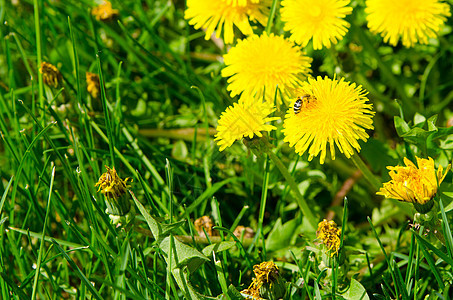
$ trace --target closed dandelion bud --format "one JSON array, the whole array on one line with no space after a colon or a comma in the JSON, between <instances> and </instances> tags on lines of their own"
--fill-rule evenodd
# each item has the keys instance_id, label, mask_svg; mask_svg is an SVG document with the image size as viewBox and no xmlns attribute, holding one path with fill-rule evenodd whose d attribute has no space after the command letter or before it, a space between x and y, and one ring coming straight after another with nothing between
<instances>
[{"instance_id":1,"label":"closed dandelion bud","mask_svg":"<svg viewBox=\"0 0 453 300\"><path fill-rule=\"evenodd\" d=\"M43 82L47 85L52 87L57 88L59 84L59 80L61 79L61 74L57 68L53 65L50 63L46 62L42 62L39 71L42 74L43 78Z\"/></svg>"},{"instance_id":2,"label":"closed dandelion bud","mask_svg":"<svg viewBox=\"0 0 453 300\"><path fill-rule=\"evenodd\" d=\"M126 190L130 187L126 184L130 178L122 179L117 175L115 168L110 169L110 168L106 166L107 171L103 174L101 176L95 186L99 187L98 191L104 194L107 206L107 213L112 216L112 220L117 223L119 222L118 217L126 216L131 210L131 204Z\"/></svg>"}]
</instances>

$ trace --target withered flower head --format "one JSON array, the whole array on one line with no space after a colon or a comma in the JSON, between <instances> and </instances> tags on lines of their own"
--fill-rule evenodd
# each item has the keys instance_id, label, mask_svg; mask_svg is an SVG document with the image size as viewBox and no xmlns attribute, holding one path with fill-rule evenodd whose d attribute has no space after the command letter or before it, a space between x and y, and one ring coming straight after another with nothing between
<instances>
[{"instance_id":1,"label":"withered flower head","mask_svg":"<svg viewBox=\"0 0 453 300\"><path fill-rule=\"evenodd\" d=\"M43 80L46 85L51 86L55 88L57 88L59 83L59 79L61 78L61 74L57 68L53 65L50 63L46 62L42 62L39 71L43 76Z\"/></svg>"},{"instance_id":2,"label":"withered flower head","mask_svg":"<svg viewBox=\"0 0 453 300\"><path fill-rule=\"evenodd\" d=\"M100 84L99 77L97 74L89 72L86 72L87 91L90 93L93 98L98 98L98 97L100 93Z\"/></svg>"},{"instance_id":3,"label":"withered flower head","mask_svg":"<svg viewBox=\"0 0 453 300\"><path fill-rule=\"evenodd\" d=\"M340 242L341 230L336 227L336 223L332 220L329 221L325 219L318 224L318 228L316 233L318 239L322 240L322 241L327 247L330 252L331 250L331 256L337 254L339 250L341 241Z\"/></svg>"},{"instance_id":4,"label":"withered flower head","mask_svg":"<svg viewBox=\"0 0 453 300\"><path fill-rule=\"evenodd\" d=\"M117 199L124 195L127 191L128 185L127 187L127 182L130 178L123 180L117 175L115 168L111 169L106 165L107 172L103 173L99 179L95 186L99 186L98 192L99 191L109 198Z\"/></svg>"},{"instance_id":5,"label":"withered flower head","mask_svg":"<svg viewBox=\"0 0 453 300\"><path fill-rule=\"evenodd\" d=\"M212 229L214 225L213 221L212 220L209 216L203 216L195 220L194 225L200 237L206 237L205 232L205 230L209 237L210 236L218 236L218 232L217 231Z\"/></svg>"},{"instance_id":6,"label":"withered flower head","mask_svg":"<svg viewBox=\"0 0 453 300\"><path fill-rule=\"evenodd\" d=\"M241 293L252 296L253 299L279 299L284 297L286 292L286 286L285 281L281 278L278 267L272 262L263 262L252 267L255 277L252 282L248 289L243 290Z\"/></svg>"},{"instance_id":7,"label":"withered flower head","mask_svg":"<svg viewBox=\"0 0 453 300\"><path fill-rule=\"evenodd\" d=\"M103 1L105 2L92 9L92 15L96 17L97 20L106 21L107 21L111 20L115 18L119 15L119 11L116 9L112 9L112 4L108 1Z\"/></svg>"},{"instance_id":8,"label":"withered flower head","mask_svg":"<svg viewBox=\"0 0 453 300\"><path fill-rule=\"evenodd\" d=\"M124 216L130 211L131 207L130 201L127 195L127 190L130 186L127 185L128 180L132 181L131 178L121 179L117 174L115 168L110 169L110 168L106 166L107 171L103 174L101 176L95 186L99 186L98 192L99 191L104 194L107 206L107 212L109 215L120 216Z\"/></svg>"},{"instance_id":9,"label":"withered flower head","mask_svg":"<svg viewBox=\"0 0 453 300\"><path fill-rule=\"evenodd\" d=\"M233 233L236 237L241 238L242 234L244 234L244 238L253 238L255 234L254 230L253 229L249 227L245 227L240 225L236 227Z\"/></svg>"}]
</instances>

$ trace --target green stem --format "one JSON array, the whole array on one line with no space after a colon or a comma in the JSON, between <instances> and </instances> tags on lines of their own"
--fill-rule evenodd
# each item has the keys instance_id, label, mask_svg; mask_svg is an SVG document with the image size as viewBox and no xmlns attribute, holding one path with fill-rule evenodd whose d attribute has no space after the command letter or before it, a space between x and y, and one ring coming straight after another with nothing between
<instances>
[{"instance_id":1,"label":"green stem","mask_svg":"<svg viewBox=\"0 0 453 300\"><path fill-rule=\"evenodd\" d=\"M272 3L268 20L265 30L267 34L270 34L271 29L272 25L272 21L273 21L277 6L277 0L273 0Z\"/></svg>"},{"instance_id":2,"label":"green stem","mask_svg":"<svg viewBox=\"0 0 453 300\"><path fill-rule=\"evenodd\" d=\"M265 171L263 181L262 191L260 205L259 217L258 230L258 234L257 232L258 237L262 235L263 235L263 241L264 239L263 230L262 225L263 227L264 216L266 204L268 187L269 179L269 174L270 176L269 169L270 164L269 161L269 156L267 156L265 162L264 167ZM259 238L256 240L259 241Z\"/></svg>"},{"instance_id":3,"label":"green stem","mask_svg":"<svg viewBox=\"0 0 453 300\"><path fill-rule=\"evenodd\" d=\"M382 185L382 184L371 172L357 153L355 153L355 154L351 156L351 158L353 162L356 166L362 173L364 177L373 187L376 191L380 191L379 190Z\"/></svg>"},{"instance_id":4,"label":"green stem","mask_svg":"<svg viewBox=\"0 0 453 300\"><path fill-rule=\"evenodd\" d=\"M38 0L34 0L34 16L36 36L37 58L37 66L38 70L41 66L42 60L42 54L41 33L40 26L39 7ZM41 112L41 117L42 125L45 126L45 116L46 116L45 112L46 110L44 106L44 93L43 78L42 73L38 71L37 73L38 77L38 90L39 100Z\"/></svg>"},{"instance_id":5,"label":"green stem","mask_svg":"<svg viewBox=\"0 0 453 300\"><path fill-rule=\"evenodd\" d=\"M372 44L367 34L361 30L356 30L356 33L360 42L368 52L371 55L375 58L379 69L383 75L387 78L388 82L397 92L399 96L404 103L407 107L407 111L409 111L411 115L417 110L415 106L411 100L408 96L403 86L399 80L395 76L392 72L389 66L383 61L381 57Z\"/></svg>"},{"instance_id":6,"label":"green stem","mask_svg":"<svg viewBox=\"0 0 453 300\"><path fill-rule=\"evenodd\" d=\"M318 224L317 219L312 212L310 208L304 198L300 192L298 187L296 183L291 175L278 157L271 151L269 151L268 154L283 176L291 188L295 196L298 205L304 215L308 220L313 229L316 229Z\"/></svg>"}]
</instances>

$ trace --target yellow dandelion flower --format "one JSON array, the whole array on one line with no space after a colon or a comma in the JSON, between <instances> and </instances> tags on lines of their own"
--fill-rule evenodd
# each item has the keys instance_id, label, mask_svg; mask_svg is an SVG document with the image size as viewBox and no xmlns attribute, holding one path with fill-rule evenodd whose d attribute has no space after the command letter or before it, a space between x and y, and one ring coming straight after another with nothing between
<instances>
[{"instance_id":1,"label":"yellow dandelion flower","mask_svg":"<svg viewBox=\"0 0 453 300\"><path fill-rule=\"evenodd\" d=\"M325 244L330 252L332 256L338 253L340 247L341 241L340 239L341 235L341 229L337 228L336 223L332 220L328 221L325 219L318 224L318 228L316 233L318 239L322 240L323 244Z\"/></svg>"},{"instance_id":2,"label":"yellow dandelion flower","mask_svg":"<svg viewBox=\"0 0 453 300\"><path fill-rule=\"evenodd\" d=\"M365 129L373 129L372 118L375 113L371 111L372 107L365 96L367 92L354 83L345 82L343 78L341 80L317 77L317 79L308 78L308 82L304 82L301 88L301 97L293 101L293 105L288 110L284 121L283 130L285 137L284 141L295 147L296 152L301 156L308 149L309 161L320 153L320 164L324 163L327 150L327 143L329 143L331 158L335 159L335 144L341 152L348 158L354 154L354 149L361 150L358 140L366 141L369 136Z\"/></svg>"},{"instance_id":3,"label":"yellow dandelion flower","mask_svg":"<svg viewBox=\"0 0 453 300\"><path fill-rule=\"evenodd\" d=\"M275 107L265 102L265 103L252 97L241 97L238 102L227 108L225 112L223 112L218 122L217 131L215 139L221 151L230 146L237 140L247 137L251 139L255 135L259 137L263 137L261 131L265 131L269 132L277 127L266 123L278 119L278 117L268 117L268 115L275 111Z\"/></svg>"},{"instance_id":4,"label":"yellow dandelion flower","mask_svg":"<svg viewBox=\"0 0 453 300\"><path fill-rule=\"evenodd\" d=\"M106 21L107 21L111 20L115 18L119 15L119 11L116 9L112 9L112 4L108 1L104 1L103 3L92 9L92 15L96 17L97 20Z\"/></svg>"},{"instance_id":5,"label":"yellow dandelion flower","mask_svg":"<svg viewBox=\"0 0 453 300\"><path fill-rule=\"evenodd\" d=\"M392 179L388 182L384 183L383 186L377 194L390 198L421 205L425 205L434 197L438 190L438 186L444 179L451 166L449 164L444 174L442 166L440 165L436 173L433 159L431 158L425 159L416 157L418 168L413 162L406 158L404 158L405 167L399 166L394 167L390 166L386 168L390 170L389 174ZM420 206L416 206L417 210L421 207ZM427 207L428 211L432 206L430 207Z\"/></svg>"},{"instance_id":6,"label":"yellow dandelion flower","mask_svg":"<svg viewBox=\"0 0 453 300\"><path fill-rule=\"evenodd\" d=\"M254 33L249 21L256 21L263 25L266 25L270 4L270 0L187 0L187 8L185 12L185 19L189 20L189 24L194 26L195 29L203 28L206 32L205 39L209 40L215 30L217 39L223 30L224 43L231 44L234 40L234 35L233 24L245 35L250 35Z\"/></svg>"},{"instance_id":7,"label":"yellow dandelion flower","mask_svg":"<svg viewBox=\"0 0 453 300\"><path fill-rule=\"evenodd\" d=\"M87 91L90 93L93 98L98 98L98 97L100 93L100 84L99 77L97 74L89 72L86 72Z\"/></svg>"},{"instance_id":8,"label":"yellow dandelion flower","mask_svg":"<svg viewBox=\"0 0 453 300\"><path fill-rule=\"evenodd\" d=\"M226 66L222 71L222 77L229 77L227 89L233 97L241 93L248 95L254 95L261 99L265 90L268 99L274 99L275 92L277 87L286 96L290 96L292 91L306 79L310 72L310 68L312 59L304 55L299 47L281 36L276 36L272 34L268 35L265 33L260 36L255 35L247 39L241 41L224 56L224 61Z\"/></svg>"},{"instance_id":9,"label":"yellow dandelion flower","mask_svg":"<svg viewBox=\"0 0 453 300\"><path fill-rule=\"evenodd\" d=\"M247 6L248 3L258 3L261 1L259 0L224 0L228 5L239 6Z\"/></svg>"},{"instance_id":10,"label":"yellow dandelion flower","mask_svg":"<svg viewBox=\"0 0 453 300\"><path fill-rule=\"evenodd\" d=\"M428 44L428 38L434 38L450 14L449 5L437 0L400 0L396 1L390 0L367 0L365 12L368 14L367 18L369 30L374 33L380 33L385 42L395 46L401 37L404 47L412 47L415 43Z\"/></svg>"},{"instance_id":11,"label":"yellow dandelion flower","mask_svg":"<svg viewBox=\"0 0 453 300\"><path fill-rule=\"evenodd\" d=\"M349 23L343 19L352 12L352 7L347 6L351 0L282 0L281 17L282 21L285 22L284 30L291 32L290 39L305 47L312 38L313 40L313 49L322 49L323 46L330 48L332 44L335 44L342 39L349 29Z\"/></svg>"},{"instance_id":12,"label":"yellow dandelion flower","mask_svg":"<svg viewBox=\"0 0 453 300\"><path fill-rule=\"evenodd\" d=\"M43 81L46 85L51 86L55 88L57 88L59 83L59 79L61 79L61 74L57 68L53 65L50 63L46 62L42 62L39 71L43 76Z\"/></svg>"}]
</instances>

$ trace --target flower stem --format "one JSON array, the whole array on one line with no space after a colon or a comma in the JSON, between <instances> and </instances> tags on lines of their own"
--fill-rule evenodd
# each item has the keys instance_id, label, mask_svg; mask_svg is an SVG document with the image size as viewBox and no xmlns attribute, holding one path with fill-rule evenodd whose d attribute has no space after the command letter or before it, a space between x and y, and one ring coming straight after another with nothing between
<instances>
[{"instance_id":1,"label":"flower stem","mask_svg":"<svg viewBox=\"0 0 453 300\"><path fill-rule=\"evenodd\" d=\"M364 177L373 187L376 191L378 191L382 185L380 181L374 176L357 153L355 153L355 154L351 156L351 158L353 162L356 166L362 173Z\"/></svg>"},{"instance_id":2,"label":"flower stem","mask_svg":"<svg viewBox=\"0 0 453 300\"><path fill-rule=\"evenodd\" d=\"M278 157L271 151L269 151L268 154L283 176L291 188L295 196L296 201L299 207L304 215L308 220L313 229L317 229L317 219L312 212L310 208L304 198L300 192L298 187L296 183L291 175Z\"/></svg>"},{"instance_id":3,"label":"flower stem","mask_svg":"<svg viewBox=\"0 0 453 300\"><path fill-rule=\"evenodd\" d=\"M272 3L270 13L269 15L267 24L265 30L268 35L271 31L272 24L276 10L278 0L273 0Z\"/></svg>"},{"instance_id":4,"label":"flower stem","mask_svg":"<svg viewBox=\"0 0 453 300\"><path fill-rule=\"evenodd\" d=\"M264 172L262 191L260 205L259 217L258 226L258 230L257 234L259 237L262 236L264 242L263 227L264 216L266 205L267 196L270 173L269 172L269 167L270 165L268 155L265 160L264 168L265 174ZM256 240L259 241L259 238Z\"/></svg>"}]
</instances>

